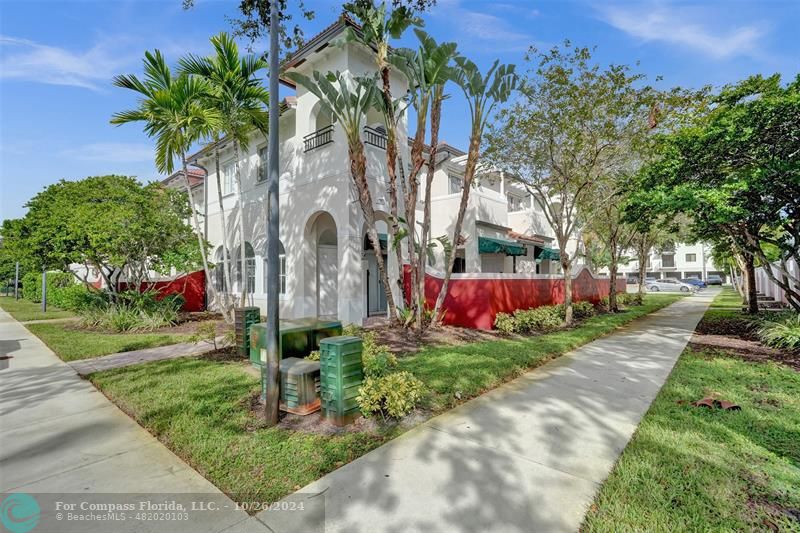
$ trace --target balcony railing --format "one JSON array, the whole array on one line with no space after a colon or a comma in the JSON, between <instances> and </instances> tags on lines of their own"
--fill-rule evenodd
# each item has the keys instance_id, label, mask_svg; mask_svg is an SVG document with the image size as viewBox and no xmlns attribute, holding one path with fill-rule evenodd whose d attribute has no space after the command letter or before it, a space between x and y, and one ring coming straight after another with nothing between
<instances>
[{"instance_id":1,"label":"balcony railing","mask_svg":"<svg viewBox=\"0 0 800 533\"><path fill-rule=\"evenodd\" d=\"M381 149L386 150L387 144L387 136L386 132L378 128L373 128L369 126L364 126L364 141L365 143Z\"/></svg>"},{"instance_id":2,"label":"balcony railing","mask_svg":"<svg viewBox=\"0 0 800 533\"><path fill-rule=\"evenodd\" d=\"M316 149L333 142L333 137L334 125L328 125L312 133L303 137L304 145L304 152L308 152Z\"/></svg>"}]
</instances>

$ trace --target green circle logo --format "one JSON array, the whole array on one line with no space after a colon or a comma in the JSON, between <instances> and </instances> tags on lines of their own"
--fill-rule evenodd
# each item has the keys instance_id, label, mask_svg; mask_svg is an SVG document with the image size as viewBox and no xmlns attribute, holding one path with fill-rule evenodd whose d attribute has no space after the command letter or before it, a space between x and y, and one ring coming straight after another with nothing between
<instances>
[{"instance_id":1,"label":"green circle logo","mask_svg":"<svg viewBox=\"0 0 800 533\"><path fill-rule=\"evenodd\" d=\"M12 533L27 533L37 526L40 518L40 508L38 502L30 495L23 493L12 493L5 498L0 505L0 522Z\"/></svg>"}]
</instances>

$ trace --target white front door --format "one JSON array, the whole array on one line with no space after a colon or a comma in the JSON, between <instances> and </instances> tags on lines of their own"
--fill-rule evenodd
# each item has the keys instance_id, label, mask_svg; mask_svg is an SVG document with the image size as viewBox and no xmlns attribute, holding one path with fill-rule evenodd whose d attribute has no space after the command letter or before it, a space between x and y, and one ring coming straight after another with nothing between
<instances>
[{"instance_id":1,"label":"white front door","mask_svg":"<svg viewBox=\"0 0 800 533\"><path fill-rule=\"evenodd\" d=\"M365 285L367 294L366 295L368 316L378 315L385 315L387 310L387 305L386 294L380 278L376 257L373 251L366 252L367 265ZM385 265L387 257L383 255Z\"/></svg>"},{"instance_id":2,"label":"white front door","mask_svg":"<svg viewBox=\"0 0 800 533\"><path fill-rule=\"evenodd\" d=\"M336 246L319 245L317 256L317 304L318 316L337 316L338 312L338 255Z\"/></svg>"}]
</instances>

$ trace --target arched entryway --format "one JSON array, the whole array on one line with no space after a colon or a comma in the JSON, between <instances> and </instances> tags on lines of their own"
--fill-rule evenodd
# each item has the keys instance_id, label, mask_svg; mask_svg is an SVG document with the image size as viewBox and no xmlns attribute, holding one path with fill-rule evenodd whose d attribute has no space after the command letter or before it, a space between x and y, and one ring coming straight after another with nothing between
<instances>
[{"instance_id":1,"label":"arched entryway","mask_svg":"<svg viewBox=\"0 0 800 533\"><path fill-rule=\"evenodd\" d=\"M336 317L338 313L338 296L339 291L338 282L339 271L338 243L336 223L330 214L324 211L313 214L308 220L305 233L307 260L305 261L306 279L313 280L313 284L307 284L306 294L312 297L315 303L316 316Z\"/></svg>"},{"instance_id":2,"label":"arched entryway","mask_svg":"<svg viewBox=\"0 0 800 533\"><path fill-rule=\"evenodd\" d=\"M387 302L386 293L380 277L377 262L376 251L368 234L365 226L363 231L362 246L362 256L365 264L363 281L366 316L380 316L387 314ZM388 251L389 247L387 223L383 220L376 220L376 226L380 242L380 251L385 267L388 268Z\"/></svg>"}]
</instances>

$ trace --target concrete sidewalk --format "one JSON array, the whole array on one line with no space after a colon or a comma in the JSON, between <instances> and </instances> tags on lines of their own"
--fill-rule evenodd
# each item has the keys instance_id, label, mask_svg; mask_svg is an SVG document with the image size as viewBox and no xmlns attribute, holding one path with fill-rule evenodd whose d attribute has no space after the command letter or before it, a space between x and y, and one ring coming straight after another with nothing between
<instances>
[{"instance_id":1,"label":"concrete sidewalk","mask_svg":"<svg viewBox=\"0 0 800 533\"><path fill-rule=\"evenodd\" d=\"M668 376L716 292L708 290L678 302L615 333L587 345L424 424L309 485L288 498L294 501L325 499L325 532L417 531L432 532L553 532L577 530L590 503ZM265 512L256 516L277 532L302 532L314 527L300 513L276 515Z\"/></svg>"},{"instance_id":2,"label":"concrete sidewalk","mask_svg":"<svg viewBox=\"0 0 800 533\"><path fill-rule=\"evenodd\" d=\"M218 501L233 506L233 502L115 406L90 383L80 378L70 366L60 360L37 338L4 311L0 310L0 355L11 356L9 368L0 371L0 492L49 493L80 493L88 496L94 493L190 493L211 495ZM201 523L193 522L187 531L218 532L247 522L248 516L244 511L212 513ZM79 524L80 531L132 531L133 524L113 526L103 522ZM177 531L188 526L184 523L170 530Z\"/></svg>"}]
</instances>

